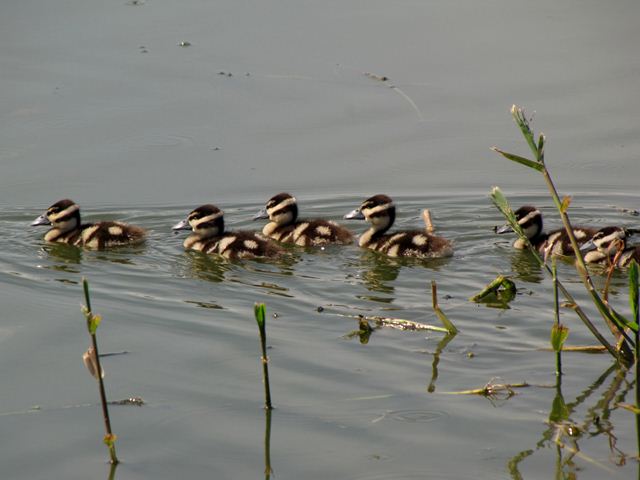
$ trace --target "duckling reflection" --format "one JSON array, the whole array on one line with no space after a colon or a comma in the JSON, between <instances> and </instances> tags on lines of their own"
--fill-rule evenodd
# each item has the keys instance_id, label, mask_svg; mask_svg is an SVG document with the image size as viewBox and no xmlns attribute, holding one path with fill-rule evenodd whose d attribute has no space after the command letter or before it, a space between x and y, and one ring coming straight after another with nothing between
<instances>
[{"instance_id":1,"label":"duckling reflection","mask_svg":"<svg viewBox=\"0 0 640 480\"><path fill-rule=\"evenodd\" d=\"M51 266L50 268L59 270L68 271L75 273L79 273L79 270L70 266L82 263L83 251L71 245L64 243L53 243L43 246L42 251L60 263Z\"/></svg>"},{"instance_id":2,"label":"duckling reflection","mask_svg":"<svg viewBox=\"0 0 640 480\"><path fill-rule=\"evenodd\" d=\"M193 251L185 251L186 262L180 262L176 266L178 276L182 277L195 278L216 283L222 282L225 278L225 274L233 269L233 264L218 256L206 255Z\"/></svg>"},{"instance_id":3,"label":"duckling reflection","mask_svg":"<svg viewBox=\"0 0 640 480\"><path fill-rule=\"evenodd\" d=\"M512 250L509 255L512 267L512 271L516 273L516 279L533 283L540 283L546 278L542 267L536 258L528 250Z\"/></svg>"},{"instance_id":4,"label":"duckling reflection","mask_svg":"<svg viewBox=\"0 0 640 480\"><path fill-rule=\"evenodd\" d=\"M440 269L451 261L451 257L423 259L425 258L399 257L392 257L372 251L364 250L360 256L359 262L353 266L361 270L360 275L362 282L368 290L388 294L393 294L395 290L394 285L403 267L409 269L417 267L421 267L436 271ZM388 303L394 300L392 298L388 299L379 297L366 297L373 300Z\"/></svg>"}]
</instances>

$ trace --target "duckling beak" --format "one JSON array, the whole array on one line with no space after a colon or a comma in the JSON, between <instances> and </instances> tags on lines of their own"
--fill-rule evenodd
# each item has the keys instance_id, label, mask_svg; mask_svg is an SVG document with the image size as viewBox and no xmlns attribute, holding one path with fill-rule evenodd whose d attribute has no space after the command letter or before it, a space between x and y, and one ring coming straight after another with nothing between
<instances>
[{"instance_id":1,"label":"duckling beak","mask_svg":"<svg viewBox=\"0 0 640 480\"><path fill-rule=\"evenodd\" d=\"M596 249L597 247L593 241L594 240L590 240L580 246L580 252L585 253Z\"/></svg>"},{"instance_id":2,"label":"duckling beak","mask_svg":"<svg viewBox=\"0 0 640 480\"><path fill-rule=\"evenodd\" d=\"M51 223L48 219L46 215L47 214L42 214L34 220L31 224L32 226L45 225L51 225Z\"/></svg>"},{"instance_id":3,"label":"duckling beak","mask_svg":"<svg viewBox=\"0 0 640 480\"><path fill-rule=\"evenodd\" d=\"M269 216L267 212L266 207L264 207L254 215L253 219L254 221L260 219L265 219L269 218Z\"/></svg>"},{"instance_id":4,"label":"duckling beak","mask_svg":"<svg viewBox=\"0 0 640 480\"><path fill-rule=\"evenodd\" d=\"M345 215L344 214L344 219L349 219L364 220L365 218L364 214L361 212L360 208L356 208L350 212Z\"/></svg>"},{"instance_id":5,"label":"duckling beak","mask_svg":"<svg viewBox=\"0 0 640 480\"><path fill-rule=\"evenodd\" d=\"M180 222L176 224L171 229L175 231L180 230L191 230L191 227L187 219L185 219Z\"/></svg>"},{"instance_id":6,"label":"duckling beak","mask_svg":"<svg viewBox=\"0 0 640 480\"><path fill-rule=\"evenodd\" d=\"M501 234L513 232L514 231L510 225L506 224L500 227L496 227L495 231L497 234Z\"/></svg>"}]
</instances>

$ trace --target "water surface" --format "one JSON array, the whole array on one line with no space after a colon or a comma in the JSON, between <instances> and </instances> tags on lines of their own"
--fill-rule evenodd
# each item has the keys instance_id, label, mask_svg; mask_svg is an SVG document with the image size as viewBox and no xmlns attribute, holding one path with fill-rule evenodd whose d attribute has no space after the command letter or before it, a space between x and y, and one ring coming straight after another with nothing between
<instances>
[{"instance_id":1,"label":"water surface","mask_svg":"<svg viewBox=\"0 0 640 480\"><path fill-rule=\"evenodd\" d=\"M559 451L548 422L556 394L553 355L545 350L553 317L550 281L527 255L512 250L509 238L493 236L492 227L503 222L486 197L492 185L500 184L515 206L530 202L542 208L549 230L560 225L539 176L498 158L488 147L494 145L527 154L508 112L511 103L521 103L548 137L547 161L563 194L573 194L571 213L576 223L637 225L639 220L619 208L638 209L637 180L640 172L637 2L382 2L163 2L47 2L27 0L4 5L0 17L0 171L0 305L0 378L1 460L4 478L100 478L108 475L96 386L80 362L89 341L80 310L82 276L90 279L94 310L105 317L98 337L103 351L128 353L104 358L109 398L143 397L145 407L111 407L120 458L117 478L251 478L263 476L265 424L254 301L267 303L272 385L271 463L277 478L380 480L430 478L551 478L561 455L564 471L585 480L636 476L637 461L619 455L637 452L634 417L616 404L632 401L632 378L614 370L607 355L565 354L562 394L582 435ZM398 262L349 246L307 251L293 248L283 261L229 263L186 251L169 228L197 205L212 202L224 209L229 228L261 228L250 219L269 197L283 190L297 195L303 215L338 219L374 192L393 195L399 209L398 227L420 227L420 209L430 207L439 233L456 241L453 259ZM28 226L47 206L66 196L78 201L87 220L122 219L150 229L149 241L143 246L100 253L42 243L43 230ZM362 344L356 316L388 316L437 325L431 306L430 282L437 281L441 306L461 331L447 343L439 333L379 329ZM499 273L512 275L521 292L505 310L467 300ZM481 386L492 380L533 384L508 400L446 394ZM571 312L563 311L572 346L594 342ZM560 263L560 273L579 300L588 305L571 263ZM622 273L613 277L613 301L626 313L626 279ZM570 459L569 446L581 449ZM359 233L365 225L349 223Z\"/></svg>"}]
</instances>

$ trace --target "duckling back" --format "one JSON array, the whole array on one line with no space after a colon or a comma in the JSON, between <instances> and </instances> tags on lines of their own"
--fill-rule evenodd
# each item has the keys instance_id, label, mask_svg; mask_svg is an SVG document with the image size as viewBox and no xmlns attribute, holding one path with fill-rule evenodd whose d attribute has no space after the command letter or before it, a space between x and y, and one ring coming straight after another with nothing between
<instances>
[{"instance_id":1,"label":"duckling back","mask_svg":"<svg viewBox=\"0 0 640 480\"><path fill-rule=\"evenodd\" d=\"M146 239L146 231L140 227L115 221L105 221L82 226L78 242L87 248L94 249L101 249L119 246L134 245L141 243Z\"/></svg>"},{"instance_id":2,"label":"duckling back","mask_svg":"<svg viewBox=\"0 0 640 480\"><path fill-rule=\"evenodd\" d=\"M429 234L422 230L406 230L371 238L370 242L362 247L371 249L385 254L392 257L440 258L443 257L448 257L453 255L453 247L451 242L444 238Z\"/></svg>"}]
</instances>

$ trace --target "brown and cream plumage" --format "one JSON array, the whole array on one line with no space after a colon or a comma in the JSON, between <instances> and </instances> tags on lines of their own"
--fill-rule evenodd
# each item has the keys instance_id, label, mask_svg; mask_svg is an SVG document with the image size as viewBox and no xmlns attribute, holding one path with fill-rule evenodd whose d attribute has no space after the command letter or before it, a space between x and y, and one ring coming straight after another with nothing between
<instances>
[{"instance_id":1,"label":"brown and cream plumage","mask_svg":"<svg viewBox=\"0 0 640 480\"><path fill-rule=\"evenodd\" d=\"M35 219L32 225L51 225L52 227L44 236L44 241L62 243L94 249L101 249L126 245L132 245L143 242L146 237L146 231L140 227L116 221L105 221L94 223L81 223L80 208L76 203L68 199L63 199L50 206L45 213Z\"/></svg>"},{"instance_id":2,"label":"brown and cream plumage","mask_svg":"<svg viewBox=\"0 0 640 480\"><path fill-rule=\"evenodd\" d=\"M250 231L225 231L223 211L211 204L201 206L190 212L186 219L173 226L173 230L191 230L192 232L185 240L183 244L185 248L194 250L209 254L217 254L229 259L253 258L258 257L275 257L284 252L278 245L271 241L263 238Z\"/></svg>"},{"instance_id":3,"label":"brown and cream plumage","mask_svg":"<svg viewBox=\"0 0 640 480\"><path fill-rule=\"evenodd\" d=\"M361 235L358 242L361 247L366 248L386 254L392 257L417 257L422 258L447 257L453 254L452 242L444 238L433 235L425 230L402 230L391 233L387 233L394 223L396 214L395 206L391 198L386 195L379 194L371 197L363 202L358 208L345 215L345 219L364 219L372 226Z\"/></svg>"},{"instance_id":4,"label":"brown and cream plumage","mask_svg":"<svg viewBox=\"0 0 640 480\"><path fill-rule=\"evenodd\" d=\"M353 242L353 235L349 230L330 220L318 219L298 219L298 208L296 198L285 192L277 194L269 200L264 208L255 215L254 220L258 219L269 218L270 222L262 230L263 235L279 242L290 243L300 246L321 246L331 244L349 244Z\"/></svg>"}]
</instances>

